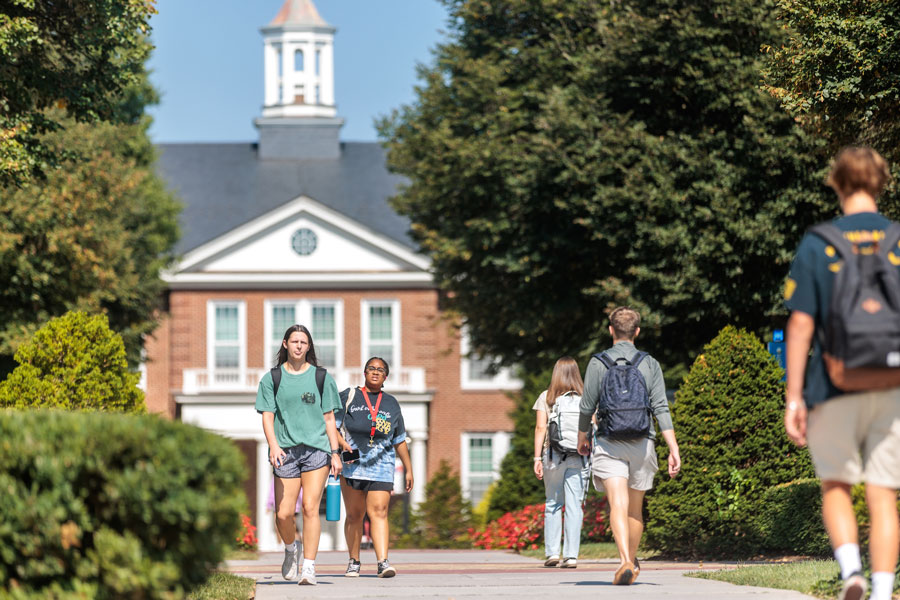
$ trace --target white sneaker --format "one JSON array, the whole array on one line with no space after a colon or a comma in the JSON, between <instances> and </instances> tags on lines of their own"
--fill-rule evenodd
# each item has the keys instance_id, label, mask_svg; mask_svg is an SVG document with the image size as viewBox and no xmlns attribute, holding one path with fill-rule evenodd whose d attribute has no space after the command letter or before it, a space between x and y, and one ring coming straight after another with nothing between
<instances>
[{"instance_id":1,"label":"white sneaker","mask_svg":"<svg viewBox=\"0 0 900 600\"><path fill-rule=\"evenodd\" d=\"M866 580L858 570L850 575L847 579L843 581L842 588L838 596L838 600L861 600L866 597L867 589L867 585Z\"/></svg>"},{"instance_id":2,"label":"white sneaker","mask_svg":"<svg viewBox=\"0 0 900 600\"><path fill-rule=\"evenodd\" d=\"M565 558L559 564L560 568L577 568L577 558Z\"/></svg>"},{"instance_id":3,"label":"white sneaker","mask_svg":"<svg viewBox=\"0 0 900 600\"><path fill-rule=\"evenodd\" d=\"M559 563L559 555L554 555L547 558L544 563L544 567L556 567Z\"/></svg>"},{"instance_id":4,"label":"white sneaker","mask_svg":"<svg viewBox=\"0 0 900 600\"><path fill-rule=\"evenodd\" d=\"M294 580L298 577L299 563L299 548L296 542L285 548L285 554L282 566L282 574L285 580Z\"/></svg>"},{"instance_id":5,"label":"white sneaker","mask_svg":"<svg viewBox=\"0 0 900 600\"><path fill-rule=\"evenodd\" d=\"M299 585L316 585L315 571L314 567L303 567L300 576Z\"/></svg>"}]
</instances>

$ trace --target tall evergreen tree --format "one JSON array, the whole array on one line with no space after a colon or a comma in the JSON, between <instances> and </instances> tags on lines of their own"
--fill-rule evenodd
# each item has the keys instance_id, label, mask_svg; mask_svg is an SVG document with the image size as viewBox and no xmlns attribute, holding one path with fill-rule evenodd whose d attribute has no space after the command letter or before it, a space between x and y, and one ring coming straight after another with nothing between
<instances>
[{"instance_id":1,"label":"tall evergreen tree","mask_svg":"<svg viewBox=\"0 0 900 600\"><path fill-rule=\"evenodd\" d=\"M760 86L761 45L782 39L771 1L743 0L444 0L449 10L449 40L437 48L433 65L421 69L416 101L382 121L380 130L389 151L388 165L411 181L394 200L395 207L413 220L412 233L432 259L437 282L448 291L448 307L459 312L469 328L476 350L537 369L564 353L582 356L607 344L605 311L618 304L633 304L644 316L642 344L667 364L688 363L713 331L729 323L759 330L780 314L780 290L791 255L804 229L834 207L823 185L814 143Z\"/></svg>"}]
</instances>

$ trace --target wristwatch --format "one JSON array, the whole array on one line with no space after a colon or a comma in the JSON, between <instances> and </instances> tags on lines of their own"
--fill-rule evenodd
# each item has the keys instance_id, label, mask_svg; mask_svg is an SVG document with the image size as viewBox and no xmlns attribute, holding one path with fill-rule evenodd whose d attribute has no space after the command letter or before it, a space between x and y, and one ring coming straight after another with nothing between
<instances>
[{"instance_id":1,"label":"wristwatch","mask_svg":"<svg viewBox=\"0 0 900 600\"><path fill-rule=\"evenodd\" d=\"M338 454L342 453L341 452L340 448L336 449L332 449L331 452L332 455Z\"/></svg>"}]
</instances>

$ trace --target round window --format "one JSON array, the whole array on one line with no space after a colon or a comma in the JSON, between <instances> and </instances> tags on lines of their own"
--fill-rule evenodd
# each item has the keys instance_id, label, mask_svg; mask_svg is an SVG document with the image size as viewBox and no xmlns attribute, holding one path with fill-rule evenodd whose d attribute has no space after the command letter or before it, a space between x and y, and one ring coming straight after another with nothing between
<instances>
[{"instance_id":1,"label":"round window","mask_svg":"<svg viewBox=\"0 0 900 600\"><path fill-rule=\"evenodd\" d=\"M296 253L301 256L307 256L313 253L317 246L317 236L313 231L307 228L302 228L293 233L291 240L291 246Z\"/></svg>"}]
</instances>

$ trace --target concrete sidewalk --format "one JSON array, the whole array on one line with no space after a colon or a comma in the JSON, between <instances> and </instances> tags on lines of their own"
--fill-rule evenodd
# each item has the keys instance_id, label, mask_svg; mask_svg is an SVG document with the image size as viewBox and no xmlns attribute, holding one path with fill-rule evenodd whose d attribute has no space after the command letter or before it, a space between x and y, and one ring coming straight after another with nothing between
<instances>
[{"instance_id":1,"label":"concrete sidewalk","mask_svg":"<svg viewBox=\"0 0 900 600\"><path fill-rule=\"evenodd\" d=\"M796 592L736 585L682 576L687 571L733 568L735 563L689 563L658 561L643 561L640 577L633 586L612 586L611 581L618 564L617 560L581 560L577 569L543 568L542 561L503 551L461 550L391 550L390 561L397 569L398 575L391 579L378 579L375 575L375 555L370 549L362 553L362 577L345 579L347 552L320 552L316 560L318 586L302 586L283 580L280 570L283 553L264 553L256 561L228 561L229 572L257 579L256 600L315 598L331 600L358 600L362 598L435 598L455 600L463 598L565 599L592 598L663 598L669 600L695 600L699 595L711 599L735 599L754 598L796 600L813 598Z\"/></svg>"}]
</instances>

